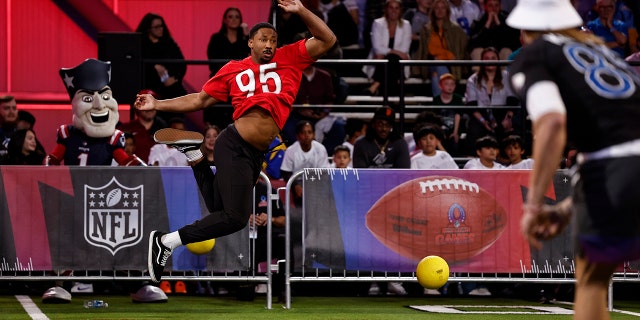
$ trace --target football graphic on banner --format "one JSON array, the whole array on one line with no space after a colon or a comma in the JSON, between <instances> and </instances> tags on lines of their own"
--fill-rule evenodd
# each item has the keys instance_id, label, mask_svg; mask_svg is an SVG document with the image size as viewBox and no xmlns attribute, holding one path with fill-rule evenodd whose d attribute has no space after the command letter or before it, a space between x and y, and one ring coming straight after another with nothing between
<instances>
[{"instance_id":1,"label":"football graphic on banner","mask_svg":"<svg viewBox=\"0 0 640 320\"><path fill-rule=\"evenodd\" d=\"M366 225L373 235L387 247L403 256L417 261L429 255L436 255L452 263L466 260L482 252L496 241L505 229L507 224L507 215L505 209L497 203L495 198L476 184L457 177L437 176L428 176L407 181L387 192L370 208L366 215Z\"/></svg>"}]
</instances>

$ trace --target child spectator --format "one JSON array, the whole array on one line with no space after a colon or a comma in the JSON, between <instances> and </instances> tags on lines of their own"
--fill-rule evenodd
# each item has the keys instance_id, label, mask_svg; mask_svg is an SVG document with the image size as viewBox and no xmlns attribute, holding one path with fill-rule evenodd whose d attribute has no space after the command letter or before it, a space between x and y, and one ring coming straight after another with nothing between
<instances>
[{"instance_id":1,"label":"child spectator","mask_svg":"<svg viewBox=\"0 0 640 320\"><path fill-rule=\"evenodd\" d=\"M442 142L443 148L454 155L458 153L458 146L460 138L460 134L461 114L460 109L443 108L434 110L442 117L444 136ZM455 92L456 88L456 78L450 73L446 73L439 77L439 84L441 91L440 95L434 96L433 105L440 106L464 106L463 96Z\"/></svg>"},{"instance_id":2,"label":"child spectator","mask_svg":"<svg viewBox=\"0 0 640 320\"><path fill-rule=\"evenodd\" d=\"M345 130L346 136L343 145L348 147L351 155L353 155L354 147L355 142L366 134L367 128L367 124L363 120L356 118L349 118L346 122ZM353 162L351 159L349 166L352 167Z\"/></svg>"},{"instance_id":3,"label":"child spectator","mask_svg":"<svg viewBox=\"0 0 640 320\"><path fill-rule=\"evenodd\" d=\"M525 153L524 143L522 138L517 135L510 135L502 140L503 152L507 158L509 162L507 169L533 169L533 159L524 159Z\"/></svg>"},{"instance_id":4,"label":"child spectator","mask_svg":"<svg viewBox=\"0 0 640 320\"><path fill-rule=\"evenodd\" d=\"M343 145L339 145L334 148L333 158L333 162L330 167L337 168L352 168L351 159L351 154L350 150L347 146Z\"/></svg>"},{"instance_id":5,"label":"child spectator","mask_svg":"<svg viewBox=\"0 0 640 320\"><path fill-rule=\"evenodd\" d=\"M505 167L496 161L499 149L499 145L496 139L491 136L486 136L479 138L476 142L476 153L478 157L470 160L464 165L464 169L504 169Z\"/></svg>"},{"instance_id":6,"label":"child spectator","mask_svg":"<svg viewBox=\"0 0 640 320\"><path fill-rule=\"evenodd\" d=\"M445 151L437 150L438 145L443 136L442 131L436 125L426 125L414 131L413 136L417 147L423 151L411 156L411 169L459 169L453 158Z\"/></svg>"},{"instance_id":7,"label":"child spectator","mask_svg":"<svg viewBox=\"0 0 640 320\"><path fill-rule=\"evenodd\" d=\"M305 168L326 168L330 167L328 160L328 155L325 147L320 143L314 140L314 131L313 124L306 120L301 120L296 126L296 135L297 141L287 148L285 152L281 168L282 177L287 180L295 173Z\"/></svg>"}]
</instances>

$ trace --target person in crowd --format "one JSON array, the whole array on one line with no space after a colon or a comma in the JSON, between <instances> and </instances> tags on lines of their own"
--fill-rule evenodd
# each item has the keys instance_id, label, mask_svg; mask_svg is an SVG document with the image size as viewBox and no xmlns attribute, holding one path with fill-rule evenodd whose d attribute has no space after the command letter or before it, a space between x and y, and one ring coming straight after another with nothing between
<instances>
[{"instance_id":1,"label":"person in crowd","mask_svg":"<svg viewBox=\"0 0 640 320\"><path fill-rule=\"evenodd\" d=\"M440 77L438 82L441 90L441 94L434 97L432 104L435 106L442 106L442 108L434 110L435 113L441 116L443 124L444 137L442 141L443 148L452 155L458 155L459 151L460 136L463 129L461 126L462 112L458 109L447 108L447 106L464 106L463 96L455 92L457 84L456 77L450 73L445 73Z\"/></svg>"},{"instance_id":2,"label":"person in crowd","mask_svg":"<svg viewBox=\"0 0 640 320\"><path fill-rule=\"evenodd\" d=\"M203 154L205 159L209 166L215 166L215 160L214 156L215 144L218 137L222 130L217 126L211 125L206 127L203 133L204 137L204 141L200 148Z\"/></svg>"},{"instance_id":3,"label":"person in crowd","mask_svg":"<svg viewBox=\"0 0 640 320\"><path fill-rule=\"evenodd\" d=\"M495 47L498 53L499 60L506 60L510 54L520 46L519 37L519 31L508 26L505 21L508 14L501 9L501 0L485 0L484 5L484 14L472 24L470 35L470 40L469 44L470 56L472 60L481 60L482 53L486 47Z\"/></svg>"},{"instance_id":4,"label":"person in crowd","mask_svg":"<svg viewBox=\"0 0 640 320\"><path fill-rule=\"evenodd\" d=\"M251 211L253 188L259 176L268 149L282 129L291 109L302 78L302 71L335 46L336 38L323 20L302 5L301 0L278 0L278 9L298 17L307 25L312 37L277 49L278 35L274 26L268 23L259 23L253 26L250 32L248 44L251 49L251 56L239 61L231 61L224 66L203 87L202 91L173 99L158 101L150 95L138 95L135 107L144 110L151 109L186 112L200 110L230 98L234 107L234 123L221 132L217 139L214 151L217 170L215 176L199 148L204 138L200 133L166 128L155 133L155 141L176 146L187 156L204 199L212 199L206 204L210 214L195 222L170 233L153 230L149 237L148 268L152 282L159 282L166 264L174 249L185 244L221 237L238 231L246 227ZM246 76L237 81L239 70ZM214 199L232 199L223 202Z\"/></svg>"},{"instance_id":5,"label":"person in crowd","mask_svg":"<svg viewBox=\"0 0 640 320\"><path fill-rule=\"evenodd\" d=\"M420 45L415 58L425 60L463 60L468 59L467 49L468 37L460 26L450 20L451 10L446 0L435 0L433 3L433 8L430 13L430 22L423 27L420 38ZM427 79L431 79L432 93L433 96L439 95L441 91L439 83L439 79L443 74L451 72L455 77L459 78L467 72L460 66L454 66L438 65L419 68L422 78Z\"/></svg>"},{"instance_id":6,"label":"person in crowd","mask_svg":"<svg viewBox=\"0 0 640 320\"><path fill-rule=\"evenodd\" d=\"M359 27L360 22L358 6L356 0L321 0L319 4L319 9L322 14L327 24L337 37L338 43L341 48L352 47L358 47L359 40L360 36Z\"/></svg>"},{"instance_id":7,"label":"person in crowd","mask_svg":"<svg viewBox=\"0 0 640 320\"><path fill-rule=\"evenodd\" d=\"M148 164L155 166L189 166L186 156L175 148L164 144L156 144L151 147ZM184 118L176 117L169 120L169 128L180 130L185 130Z\"/></svg>"},{"instance_id":8,"label":"person in crowd","mask_svg":"<svg viewBox=\"0 0 640 320\"><path fill-rule=\"evenodd\" d=\"M367 129L365 137L356 141L354 145L353 160L353 168L410 168L410 163L409 150L407 144L398 130L394 130L395 124L395 111L391 108L387 106L376 110L372 119Z\"/></svg>"},{"instance_id":9,"label":"person in crowd","mask_svg":"<svg viewBox=\"0 0 640 320\"><path fill-rule=\"evenodd\" d=\"M334 148L333 153L331 167L334 168L352 168L351 161L351 154L350 150L347 146L343 145L339 145Z\"/></svg>"},{"instance_id":10,"label":"person in crowd","mask_svg":"<svg viewBox=\"0 0 640 320\"><path fill-rule=\"evenodd\" d=\"M93 59L88 59L73 68L61 68L59 73L71 100L73 115L73 124L61 125L57 131L57 144L46 158L46 165L77 165L81 166L102 165L110 166L114 159L120 166L146 165L139 157L128 155L124 150L125 137L123 132L115 128L119 118L118 105L109 86L111 69L111 63Z\"/></svg>"},{"instance_id":11,"label":"person in crowd","mask_svg":"<svg viewBox=\"0 0 640 320\"><path fill-rule=\"evenodd\" d=\"M516 135L510 135L502 140L502 152L506 156L507 164L507 169L533 169L533 159L529 158L526 158L526 150L524 146L524 140L520 136Z\"/></svg>"},{"instance_id":12,"label":"person in crowd","mask_svg":"<svg viewBox=\"0 0 640 320\"><path fill-rule=\"evenodd\" d=\"M263 164L263 170L270 179L274 180L278 180L282 178L281 169L282 163L284 159L284 154L287 148L286 144L284 143L281 135L277 135L267 149L269 150L265 155L265 161Z\"/></svg>"},{"instance_id":13,"label":"person in crowd","mask_svg":"<svg viewBox=\"0 0 640 320\"><path fill-rule=\"evenodd\" d=\"M347 118L345 126L345 141L342 143L349 148L351 156L353 155L354 147L356 141L365 136L367 129L367 123L361 119L355 118ZM350 163L351 167L353 163L351 159Z\"/></svg>"},{"instance_id":14,"label":"person in crowd","mask_svg":"<svg viewBox=\"0 0 640 320\"><path fill-rule=\"evenodd\" d=\"M136 149L135 141L135 137L132 133L128 133L126 131L124 135L125 139L125 143L124 150L127 155L131 156L135 155Z\"/></svg>"},{"instance_id":15,"label":"person in crowd","mask_svg":"<svg viewBox=\"0 0 640 320\"><path fill-rule=\"evenodd\" d=\"M142 59L173 59L178 61L175 63L147 63L143 66L144 78L143 86L153 91L163 99L173 98L187 94L182 82L187 70L187 65L183 62L184 58L182 51L172 36L170 31L163 17L157 14L149 12L143 17L137 27L136 32L142 33ZM166 121L177 115L161 113L158 115Z\"/></svg>"},{"instance_id":16,"label":"person in crowd","mask_svg":"<svg viewBox=\"0 0 640 320\"><path fill-rule=\"evenodd\" d=\"M473 22L479 19L481 15L481 11L477 4L469 0L450 0L449 3L451 11L451 14L450 18L452 22L456 22L465 32L470 37L471 27Z\"/></svg>"},{"instance_id":17,"label":"person in crowd","mask_svg":"<svg viewBox=\"0 0 640 320\"><path fill-rule=\"evenodd\" d=\"M247 45L249 30L248 25L244 23L240 9L233 7L229 7L223 12L222 24L219 30L211 36L207 48L207 55L208 59L240 60L246 58L250 53L250 49ZM217 72L224 63L209 64L210 78Z\"/></svg>"},{"instance_id":18,"label":"person in crowd","mask_svg":"<svg viewBox=\"0 0 640 320\"><path fill-rule=\"evenodd\" d=\"M598 14L598 18L588 22L586 27L589 29L597 36L603 38L606 43L607 47L614 51L621 57L627 57L626 51L628 40L628 31L629 27L623 20L614 19L615 7L616 0L597 0L595 7Z\"/></svg>"},{"instance_id":19,"label":"person in crowd","mask_svg":"<svg viewBox=\"0 0 640 320\"><path fill-rule=\"evenodd\" d=\"M33 129L35 125L36 120L35 116L31 113L25 110L18 110L18 118L17 122L16 127L17 130L24 129Z\"/></svg>"},{"instance_id":20,"label":"person in crowd","mask_svg":"<svg viewBox=\"0 0 640 320\"><path fill-rule=\"evenodd\" d=\"M412 39L409 54L413 58L418 49L420 41L420 35L422 30L424 26L428 24L430 20L430 13L432 8L433 0L417 0L415 8L406 9L402 19L408 20L412 27Z\"/></svg>"},{"instance_id":21,"label":"person in crowd","mask_svg":"<svg viewBox=\"0 0 640 320\"><path fill-rule=\"evenodd\" d=\"M328 153L325 147L320 143L314 139L314 127L312 123L305 120L300 120L296 126L296 135L297 141L286 149L284 155L280 170L283 179L287 181L296 173L306 168L326 168L330 167ZM292 186L292 194L294 203L299 207L302 203L302 198L303 194L301 181L295 181Z\"/></svg>"},{"instance_id":22,"label":"person in crowd","mask_svg":"<svg viewBox=\"0 0 640 320\"><path fill-rule=\"evenodd\" d=\"M613 20L619 20L624 22L628 27L627 31L628 39L628 54L634 53L638 51L637 41L638 39L638 32L637 30L638 26L636 17L640 15L640 6L637 1L629 0L617 0L613 2L615 7L613 15ZM596 0L591 0L587 1L579 1L583 5L587 2L589 6L586 14L582 15L583 21L588 22L599 18L599 9Z\"/></svg>"},{"instance_id":23,"label":"person in crowd","mask_svg":"<svg viewBox=\"0 0 640 320\"><path fill-rule=\"evenodd\" d=\"M328 152L329 156L333 156L333 151L336 146L340 145L345 141L346 135L345 126L346 128L346 120L344 117L331 114L331 108L322 108L319 112L320 118L315 125L315 135L314 139L324 145Z\"/></svg>"},{"instance_id":24,"label":"person in crowd","mask_svg":"<svg viewBox=\"0 0 640 320\"><path fill-rule=\"evenodd\" d=\"M8 96L1 96L0 99L0 160L7 156L8 151L7 150L12 134L16 131L16 127L18 120L18 110L16 101L14 97L6 95Z\"/></svg>"},{"instance_id":25,"label":"person in crowd","mask_svg":"<svg viewBox=\"0 0 640 320\"><path fill-rule=\"evenodd\" d=\"M375 20L383 16L385 9L385 1L381 0L365 0L364 17L362 35L364 48L367 52L371 50L372 46L371 40L371 36L372 26Z\"/></svg>"},{"instance_id":26,"label":"person in crowd","mask_svg":"<svg viewBox=\"0 0 640 320\"><path fill-rule=\"evenodd\" d=\"M314 139L314 127L312 123L302 119L296 126L296 133L297 141L286 149L281 168L281 174L286 181L295 173L305 168L329 168L328 155L326 148L320 143Z\"/></svg>"},{"instance_id":27,"label":"person in crowd","mask_svg":"<svg viewBox=\"0 0 640 320\"><path fill-rule=\"evenodd\" d=\"M476 157L467 161L464 166L463 169L504 169L505 167L496 161L497 159L500 148L498 143L496 139L492 136L488 135L480 138L476 141L475 145L476 151Z\"/></svg>"},{"instance_id":28,"label":"person in crowd","mask_svg":"<svg viewBox=\"0 0 640 320\"><path fill-rule=\"evenodd\" d=\"M296 126L299 121L305 120L309 121L315 125L320 120L323 115L321 113L324 108L315 107L312 105L332 105L335 98L335 93L331 74L323 69L311 65L304 70L298 93L294 102L296 106L292 111L283 128L282 135L288 147L297 140L296 135Z\"/></svg>"},{"instance_id":29,"label":"person in crowd","mask_svg":"<svg viewBox=\"0 0 640 320\"><path fill-rule=\"evenodd\" d=\"M31 113L25 110L18 110L18 120L16 124L16 130L29 129L35 132L35 126L36 120L35 116ZM46 156L46 152L43 146L36 136L36 148L39 153L44 153Z\"/></svg>"},{"instance_id":30,"label":"person in crowd","mask_svg":"<svg viewBox=\"0 0 640 320\"><path fill-rule=\"evenodd\" d=\"M607 297L611 287L611 277L623 263L640 259L640 220L638 216L640 193L637 182L640 177L640 133L637 124L640 119L640 103L639 78L631 67L609 49L601 38L576 30L584 22L567 0L550 2L521 0L507 19L508 25L525 31L526 46L511 66L511 84L531 117L535 138L533 142L533 158L535 162L532 172L520 222L522 235L533 249L541 250L544 241L550 240L562 232L572 221L573 231L575 278L574 319L610 319ZM555 205L547 205L547 194L566 145L574 146L578 152L578 163L572 178L573 196ZM593 75L596 68L598 76Z\"/></svg>"},{"instance_id":31,"label":"person in crowd","mask_svg":"<svg viewBox=\"0 0 640 320\"><path fill-rule=\"evenodd\" d=\"M394 130L395 124L395 111L391 108L387 106L377 109L367 129L365 137L356 141L354 146L353 157L353 168L410 168L410 161L408 145L398 130ZM402 295L408 294L400 282L387 282L387 292L391 294ZM370 284L369 295L376 295L380 293L380 288L378 284L374 282Z\"/></svg>"},{"instance_id":32,"label":"person in crowd","mask_svg":"<svg viewBox=\"0 0 640 320\"><path fill-rule=\"evenodd\" d=\"M30 129L20 129L15 131L8 145L8 154L4 161L0 162L0 164L9 165L43 165L46 154L37 148L37 139L34 131Z\"/></svg>"},{"instance_id":33,"label":"person in crowd","mask_svg":"<svg viewBox=\"0 0 640 320\"><path fill-rule=\"evenodd\" d=\"M437 148L443 138L442 130L437 125L426 125L419 128L413 132L413 137L417 146L421 151L411 157L411 169L459 169L459 168L455 161L447 151L438 150Z\"/></svg>"},{"instance_id":34,"label":"person in crowd","mask_svg":"<svg viewBox=\"0 0 640 320\"><path fill-rule=\"evenodd\" d=\"M208 59L227 60L238 60L246 58L250 53L250 49L247 45L249 29L247 24L244 23L241 11L235 7L228 7L224 12L220 29L216 33L212 34L207 47L207 55ZM232 108L220 108L210 108L204 112L204 118L213 125L223 128L232 123ZM210 77L212 77L227 61L219 63L209 63Z\"/></svg>"},{"instance_id":35,"label":"person in crowd","mask_svg":"<svg viewBox=\"0 0 640 320\"><path fill-rule=\"evenodd\" d=\"M364 93L368 95L377 95L386 84L389 94L393 95L398 93L398 82L401 76L409 76L409 67L404 68L404 70L400 67L399 60L405 59L410 59L409 52L411 41L411 24L406 20L402 19L402 1L398 0L386 0L384 8L384 16L375 20L372 25L371 36L372 48L367 59L388 59L387 72L385 75L385 68L379 67L372 65L364 65L363 72L373 81L369 87L365 89Z\"/></svg>"},{"instance_id":36,"label":"person in crowd","mask_svg":"<svg viewBox=\"0 0 640 320\"><path fill-rule=\"evenodd\" d=\"M156 144L153 138L153 136L157 130L168 127L167 122L158 115L156 110L135 110L135 118L129 122L120 124L117 128L126 133L130 133L135 136L136 152L141 159L146 162L148 161L151 148ZM145 89L140 91L140 93L148 93L157 97L159 96L153 91Z\"/></svg>"},{"instance_id":37,"label":"person in crowd","mask_svg":"<svg viewBox=\"0 0 640 320\"><path fill-rule=\"evenodd\" d=\"M479 138L486 135L495 135L495 129L498 125L498 121L494 115L494 110L486 108L492 106L516 106L520 103L511 90L511 87L508 82L508 72L495 65L482 65L477 72L471 75L467 81L465 96L466 105L472 107L469 111L469 120L467 130L467 142L474 142ZM499 60L498 51L494 48L490 47L484 49L481 55L482 61Z\"/></svg>"}]
</instances>

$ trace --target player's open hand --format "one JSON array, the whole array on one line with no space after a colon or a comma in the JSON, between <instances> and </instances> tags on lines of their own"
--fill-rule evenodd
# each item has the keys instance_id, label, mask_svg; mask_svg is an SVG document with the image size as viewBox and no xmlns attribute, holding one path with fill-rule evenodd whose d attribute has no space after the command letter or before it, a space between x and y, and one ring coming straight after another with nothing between
<instances>
[{"instance_id":1,"label":"player's open hand","mask_svg":"<svg viewBox=\"0 0 640 320\"><path fill-rule=\"evenodd\" d=\"M304 7L300 0L278 0L278 6L284 10L286 12L292 13L296 13L300 11Z\"/></svg>"},{"instance_id":2,"label":"player's open hand","mask_svg":"<svg viewBox=\"0 0 640 320\"><path fill-rule=\"evenodd\" d=\"M570 221L572 213L572 199L568 198L555 205L539 205L525 204L523 216L521 220L521 230L525 238L533 246L538 250L543 246L541 241L550 239L556 236L564 230Z\"/></svg>"},{"instance_id":3,"label":"player's open hand","mask_svg":"<svg viewBox=\"0 0 640 320\"><path fill-rule=\"evenodd\" d=\"M150 94L137 94L137 97L134 103L134 107L139 110L155 110L155 104L157 100Z\"/></svg>"}]
</instances>

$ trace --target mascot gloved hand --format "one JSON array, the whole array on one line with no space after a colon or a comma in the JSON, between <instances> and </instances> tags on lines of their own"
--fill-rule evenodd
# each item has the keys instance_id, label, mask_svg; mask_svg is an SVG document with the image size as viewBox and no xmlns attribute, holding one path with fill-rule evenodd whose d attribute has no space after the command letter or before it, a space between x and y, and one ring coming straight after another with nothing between
<instances>
[{"instance_id":1,"label":"mascot gloved hand","mask_svg":"<svg viewBox=\"0 0 640 320\"><path fill-rule=\"evenodd\" d=\"M117 101L113 97L110 86L111 63L93 59L87 59L76 67L60 69L60 75L71 99L73 114L73 125L60 125L57 132L57 144L54 149L45 160L45 165L58 165L63 162L67 165L78 165L82 166L93 165L110 165L114 159L120 166L147 165L135 155L130 156L124 151L125 141L125 134L116 128L119 118Z\"/></svg>"}]
</instances>

